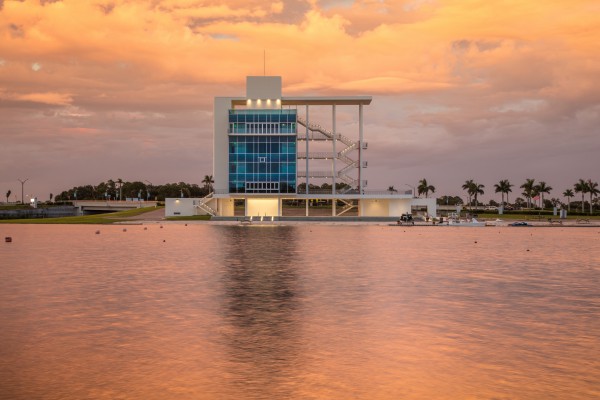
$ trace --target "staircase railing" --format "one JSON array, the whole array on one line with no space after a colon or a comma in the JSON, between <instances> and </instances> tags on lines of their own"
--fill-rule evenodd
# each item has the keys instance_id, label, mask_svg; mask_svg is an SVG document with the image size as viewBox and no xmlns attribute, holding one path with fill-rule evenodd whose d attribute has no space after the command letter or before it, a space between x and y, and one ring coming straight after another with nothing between
<instances>
[{"instance_id":1,"label":"staircase railing","mask_svg":"<svg viewBox=\"0 0 600 400\"><path fill-rule=\"evenodd\" d=\"M335 134L329 130L317 124L309 123L303 118L298 115L297 120L298 124L308 128L309 132L305 136L305 140L314 139L315 137L314 133L317 132L323 136L326 140L338 140L347 147L336 153L336 158L347 165L340 170L335 172L335 176L351 186L357 185L358 180L347 174L355 168L358 168L359 164L357 160L350 158L347 154L354 150L358 149L359 143L339 133ZM317 159L323 159L334 158L332 153L302 153L298 153L298 159L312 158ZM315 171L309 173L309 177L321 177L328 178L334 176L333 172ZM298 171L298 177L306 177L306 171ZM302 138L299 134L298 139Z\"/></svg>"},{"instance_id":2,"label":"staircase railing","mask_svg":"<svg viewBox=\"0 0 600 400\"><path fill-rule=\"evenodd\" d=\"M337 199L340 201L344 203L345 204L342 209L338 214L337 212L337 216L340 216L345 213L356 207L353 202L354 201L348 201L341 199Z\"/></svg>"},{"instance_id":3,"label":"staircase railing","mask_svg":"<svg viewBox=\"0 0 600 400\"><path fill-rule=\"evenodd\" d=\"M309 176L309 177L314 178L331 178L334 176L333 175L332 171L310 171ZM298 177L306 177L307 175L306 171L298 171L297 174Z\"/></svg>"},{"instance_id":4,"label":"staircase railing","mask_svg":"<svg viewBox=\"0 0 600 400\"><path fill-rule=\"evenodd\" d=\"M358 182L358 180L349 176L350 175L342 174L338 174L338 176L342 181L351 186L356 186L356 185Z\"/></svg>"},{"instance_id":5,"label":"staircase railing","mask_svg":"<svg viewBox=\"0 0 600 400\"><path fill-rule=\"evenodd\" d=\"M330 152L309 152L308 154L308 158L311 159L330 159L334 158L334 153ZM306 159L307 157L306 152L298 152L297 154L297 158L300 159Z\"/></svg>"},{"instance_id":6,"label":"staircase railing","mask_svg":"<svg viewBox=\"0 0 600 400\"><path fill-rule=\"evenodd\" d=\"M212 216L216 216L217 215L217 211L215 210L207 204L206 203L213 198L213 191L206 196L198 200L198 204L196 204L196 207L206 212L210 215Z\"/></svg>"},{"instance_id":7,"label":"staircase railing","mask_svg":"<svg viewBox=\"0 0 600 400\"><path fill-rule=\"evenodd\" d=\"M307 124L306 120L301 117L297 117L297 122L301 125L308 128L309 130L318 132L320 133L329 139L332 140L335 138L343 143L347 146L355 146L356 142L346 136L339 134L334 134L330 131L317 124L309 123Z\"/></svg>"}]
</instances>

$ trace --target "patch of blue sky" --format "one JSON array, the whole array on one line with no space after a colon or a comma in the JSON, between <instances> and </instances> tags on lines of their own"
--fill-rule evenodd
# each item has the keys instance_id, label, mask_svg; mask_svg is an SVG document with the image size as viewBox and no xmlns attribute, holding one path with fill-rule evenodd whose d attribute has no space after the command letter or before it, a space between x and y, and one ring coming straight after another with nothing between
<instances>
[{"instance_id":1,"label":"patch of blue sky","mask_svg":"<svg viewBox=\"0 0 600 400\"><path fill-rule=\"evenodd\" d=\"M228 34L216 33L217 34L213 34L209 35L214 39L221 40L227 40L238 41L239 39L237 36Z\"/></svg>"},{"instance_id":2,"label":"patch of blue sky","mask_svg":"<svg viewBox=\"0 0 600 400\"><path fill-rule=\"evenodd\" d=\"M349 8L353 6L355 2L355 0L324 0L320 2L321 7L325 10L328 10L338 8Z\"/></svg>"}]
</instances>

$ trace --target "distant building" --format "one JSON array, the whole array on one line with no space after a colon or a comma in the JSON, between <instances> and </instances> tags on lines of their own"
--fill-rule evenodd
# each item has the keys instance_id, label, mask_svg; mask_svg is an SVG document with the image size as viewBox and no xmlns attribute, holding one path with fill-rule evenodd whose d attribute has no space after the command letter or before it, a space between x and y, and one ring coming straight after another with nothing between
<instances>
[{"instance_id":1,"label":"distant building","mask_svg":"<svg viewBox=\"0 0 600 400\"><path fill-rule=\"evenodd\" d=\"M166 199L166 216L205 214L223 216L234 216L234 200L243 200L245 216L282 216L282 200L294 199L332 200L332 216L338 216L357 206L359 216L399 216L404 213L410 213L413 206L426 207L429 215L436 215L435 199L413 198L412 192L399 193L382 190L368 190L363 171L368 166L364 156L368 147L364 137L363 108L371 103L371 96L287 97L282 96L282 78L277 76L251 76L246 79L246 97L216 97L214 102L213 161L214 191L204 199ZM355 106L358 113L358 138L352 138L337 131L336 106ZM331 112L331 129L322 128L310 114L318 107L321 114L324 107ZM322 189L323 182L327 182L330 189ZM337 202L342 202L345 206L337 208ZM312 182L321 184L317 189ZM305 213L309 213L308 202Z\"/></svg>"}]
</instances>

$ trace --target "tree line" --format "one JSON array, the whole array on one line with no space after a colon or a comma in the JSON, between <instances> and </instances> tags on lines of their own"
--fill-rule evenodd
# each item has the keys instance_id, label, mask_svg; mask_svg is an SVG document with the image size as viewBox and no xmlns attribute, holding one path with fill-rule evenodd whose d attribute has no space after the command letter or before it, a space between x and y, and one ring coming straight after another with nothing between
<instances>
[{"instance_id":1,"label":"tree line","mask_svg":"<svg viewBox=\"0 0 600 400\"><path fill-rule=\"evenodd\" d=\"M150 182L114 180L110 179L95 185L89 185L77 186L62 192L54 198L55 202L61 202L77 200L123 200L129 198L162 201L166 198L181 197L204 197L212 192L214 181L212 175L206 175L202 181L202 186L183 182L154 185ZM532 208L547 208L558 207L567 208L570 213L572 205L576 206L579 212L586 212L586 206L591 215L594 206L600 207L599 200L600 191L598 183L590 179L580 179L570 188L565 189L562 194L566 202L554 197L548 199L545 195L549 196L554 189L547 182L528 178L519 187L522 197L516 197L512 204L508 196L513 192L515 185L505 178L494 185L494 193L501 194L501 204L491 200L489 205L502 205L508 209L513 206ZM468 200L466 205L471 206L484 205L478 201L479 196L485 195L485 185L469 179L462 185L462 189L466 192ZM424 178L419 181L416 191L418 195L427 197L437 189ZM458 196L446 196L438 197L437 204L456 205L463 204L462 198ZM310 189L331 189L331 185L324 184L319 187L311 184ZM306 188L301 183L298 187L298 192L303 192ZM337 183L336 187L341 190L348 185ZM8 190L6 194L7 204L12 191ZM581 195L581 201L572 201L577 195ZM389 186L388 191L397 192L394 186ZM53 193L49 194L49 201L53 200ZM585 200L589 195L589 201Z\"/></svg>"},{"instance_id":2,"label":"tree line","mask_svg":"<svg viewBox=\"0 0 600 400\"><path fill-rule=\"evenodd\" d=\"M70 189L63 191L54 198L54 201L59 202L78 200L121 200L132 199L163 201L167 198L182 197L204 197L212 192L214 181L212 175L205 175L201 186L197 184L192 184L184 182L155 185L148 181L143 182L139 181L124 181L120 178L116 180L110 179L104 182L101 182L96 185L91 185L76 186ZM52 194L50 194L50 201L52 201Z\"/></svg>"},{"instance_id":3,"label":"tree line","mask_svg":"<svg viewBox=\"0 0 600 400\"><path fill-rule=\"evenodd\" d=\"M591 215L594 206L598 207L600 191L598 183L590 179L586 180L580 179L570 188L565 189L561 194L568 201L564 202L557 197L548 198L554 188L544 181L537 181L528 177L519 187L522 197L516 197L513 204L518 207L537 208L549 208L556 207L567 208L571 212L571 205L578 205L578 211L584 213L587 209ZM466 192L468 200L467 205L472 206L483 205L478 201L478 197L484 194L485 185L469 179L462 185L462 189ZM494 193L501 194L501 203L499 204L492 200L489 205L502 205L508 208L512 207L509 198L515 186L506 178L494 184ZM420 197L423 193L427 197L429 192L435 192L435 188L424 179L419 182L418 191ZM444 196L437 199L439 204L446 204L451 205L462 204L462 199L457 196ZM581 195L581 202L575 202L571 200L577 195ZM586 203L586 196L590 197Z\"/></svg>"}]
</instances>

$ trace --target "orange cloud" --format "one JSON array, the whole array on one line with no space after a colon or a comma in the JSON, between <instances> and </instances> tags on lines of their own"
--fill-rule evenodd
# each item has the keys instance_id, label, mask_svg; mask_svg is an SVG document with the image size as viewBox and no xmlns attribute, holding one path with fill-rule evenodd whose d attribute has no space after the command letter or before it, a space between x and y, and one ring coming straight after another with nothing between
<instances>
[{"instance_id":1,"label":"orange cloud","mask_svg":"<svg viewBox=\"0 0 600 400\"><path fill-rule=\"evenodd\" d=\"M22 35L14 38L7 28L3 30L4 44L0 45L5 61L29 61L33 54L44 62L55 61L65 68L77 69L76 74L86 76L86 71L97 67L112 68L115 79L133 74L144 81L182 80L228 82L242 82L245 75L262 72L262 50L267 49L268 72L282 74L289 83L317 82L324 88L351 87L349 81L373 82L373 91L380 92L382 79L389 79L388 91L402 90L404 83L412 90L449 87L458 83L481 83L504 64L511 70L520 59L527 63L527 53L534 54L541 63L550 62L568 53L574 63L598 48L592 32L585 29L598 21L589 7L575 7L566 2L554 2L545 7L510 0L501 10L490 2L476 2L478 6L470 6L461 1L450 1L440 4L427 1L406 1L390 2L355 1L349 6L333 6L320 10L318 2L296 23L272 22L268 18L293 11L287 3L183 1L161 1L154 6L137 2L117 1L108 13L94 4L70 0L42 5L30 0L7 3L2 15L11 25L20 27ZM458 53L455 43L467 43L469 47ZM555 18L554 24L548 24L546 18ZM198 19L206 21L199 25L193 22Z\"/></svg>"},{"instance_id":2,"label":"orange cloud","mask_svg":"<svg viewBox=\"0 0 600 400\"><path fill-rule=\"evenodd\" d=\"M135 129L156 134L155 143L173 147L166 139L175 127L192 135L210 134L211 101L214 95L242 95L245 75L263 74L263 50L266 50L266 74L282 75L286 93L375 94L371 109L372 129L391 154L405 143L418 144L417 150L456 146L458 139L501 141L508 135L524 138L536 131L536 138L552 142L562 131L570 133L571 143L597 129L599 120L600 88L600 4L595 0L536 2L506 0L501 3L482 0L353 0L273 0L156 0L149 2L122 0L92 2L76 0L50 1L5 1L0 13L0 102L11 106L9 128L6 107L0 107L3 123L0 132L15 132L40 122L31 117L30 108L51 109L53 132L73 122L74 116L93 115L76 120L91 130L102 124L115 124L101 132L105 135L132 135ZM44 128L28 129L42 136Z\"/></svg>"},{"instance_id":3,"label":"orange cloud","mask_svg":"<svg viewBox=\"0 0 600 400\"><path fill-rule=\"evenodd\" d=\"M48 92L40 93L14 94L0 93L0 98L6 100L11 100L27 102L40 103L51 105L63 106L71 104L73 100L70 94Z\"/></svg>"}]
</instances>

